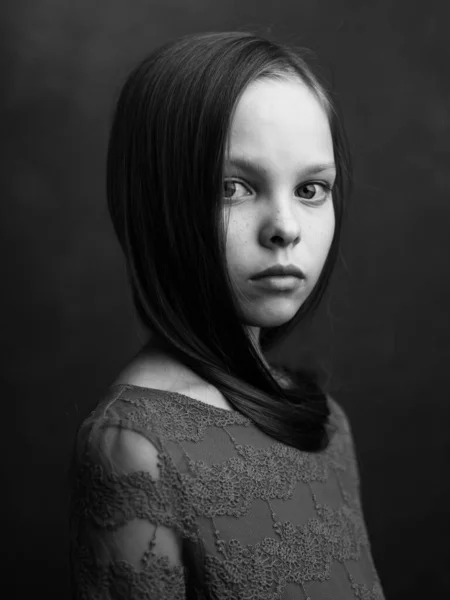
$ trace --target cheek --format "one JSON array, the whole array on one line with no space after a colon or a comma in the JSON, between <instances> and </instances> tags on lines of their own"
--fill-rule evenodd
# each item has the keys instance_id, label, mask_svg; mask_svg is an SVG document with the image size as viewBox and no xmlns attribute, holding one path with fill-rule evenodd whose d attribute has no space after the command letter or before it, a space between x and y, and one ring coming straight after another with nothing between
<instances>
[{"instance_id":1,"label":"cheek","mask_svg":"<svg viewBox=\"0 0 450 600\"><path fill-rule=\"evenodd\" d=\"M330 210L329 214L319 221L314 229L311 240L314 247L314 253L322 264L324 263L328 255L334 235L335 229L335 223L334 210Z\"/></svg>"},{"instance_id":2,"label":"cheek","mask_svg":"<svg viewBox=\"0 0 450 600\"><path fill-rule=\"evenodd\" d=\"M245 240L242 234L237 227L233 227L233 223L230 222L226 237L226 253L227 265L229 273L232 278L238 276L245 248Z\"/></svg>"}]
</instances>

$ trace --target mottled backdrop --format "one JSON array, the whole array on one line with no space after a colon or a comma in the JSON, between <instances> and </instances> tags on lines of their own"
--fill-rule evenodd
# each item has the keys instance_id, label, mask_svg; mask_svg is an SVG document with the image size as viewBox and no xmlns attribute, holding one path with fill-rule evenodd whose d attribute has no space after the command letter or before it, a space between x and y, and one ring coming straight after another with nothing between
<instances>
[{"instance_id":1,"label":"mottled backdrop","mask_svg":"<svg viewBox=\"0 0 450 600\"><path fill-rule=\"evenodd\" d=\"M300 364L306 346L313 346L330 376L328 387L350 416L360 458L363 502L376 563L388 600L443 598L450 594L449 559L449 427L450 272L449 76L450 43L448 38L449 6L446 1L290 0L159 0L10 0L1 4L1 162L2 184L0 229L2 286L1 301L3 424L3 485L9 501L4 516L3 566L7 568L3 588L13 587L7 598L69 598L67 559L67 504L66 469L77 425L93 407L100 393L142 344L133 313L123 261L108 218L105 201L105 157L111 106L125 75L144 54L173 36L210 30L246 29L312 48L318 54L342 107L354 157L356 184L344 230L342 258L326 300L315 322L292 335L278 353L292 364Z\"/></svg>"}]
</instances>

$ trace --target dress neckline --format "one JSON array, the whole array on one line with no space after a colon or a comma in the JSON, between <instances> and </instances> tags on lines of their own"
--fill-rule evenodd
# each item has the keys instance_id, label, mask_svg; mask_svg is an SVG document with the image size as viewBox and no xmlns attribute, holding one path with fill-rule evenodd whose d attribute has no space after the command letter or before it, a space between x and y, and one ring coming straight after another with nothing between
<instances>
[{"instance_id":1,"label":"dress neckline","mask_svg":"<svg viewBox=\"0 0 450 600\"><path fill-rule=\"evenodd\" d=\"M113 384L109 387L110 389L119 387L140 390L149 395L156 393L161 393L174 396L181 397L200 406L218 411L232 413L238 413L237 409L228 409L216 406L179 392L167 390L156 388L151 388L128 383L119 383L117 384Z\"/></svg>"}]
</instances>

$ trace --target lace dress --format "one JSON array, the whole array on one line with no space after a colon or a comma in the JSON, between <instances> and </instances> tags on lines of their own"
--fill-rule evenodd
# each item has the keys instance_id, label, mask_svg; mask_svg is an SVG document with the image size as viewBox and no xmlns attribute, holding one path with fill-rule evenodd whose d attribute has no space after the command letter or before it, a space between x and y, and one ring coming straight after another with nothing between
<instances>
[{"instance_id":1,"label":"lace dress","mask_svg":"<svg viewBox=\"0 0 450 600\"><path fill-rule=\"evenodd\" d=\"M300 451L268 437L241 413L215 407L182 394L121 384L112 386L78 429L72 465L71 540L71 570L74 599L81 600L179 600L199 597L189 587L190 548L200 548L203 556L202 572L211 597L220 600L383 600L383 591L374 566L359 496L358 468L347 416L335 401L329 398L332 419L338 428L328 448L319 454Z\"/></svg>"}]
</instances>

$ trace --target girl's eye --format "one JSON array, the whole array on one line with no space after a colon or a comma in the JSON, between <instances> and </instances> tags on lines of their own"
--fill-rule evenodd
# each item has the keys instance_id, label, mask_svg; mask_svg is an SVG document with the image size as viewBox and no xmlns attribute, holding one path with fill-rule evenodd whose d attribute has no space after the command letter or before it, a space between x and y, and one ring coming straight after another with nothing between
<instances>
[{"instance_id":1,"label":"girl's eye","mask_svg":"<svg viewBox=\"0 0 450 600\"><path fill-rule=\"evenodd\" d=\"M234 186L234 189L236 185L240 186L245 187L241 182L234 180L225 180L224 183L224 187L227 186ZM233 191L233 187L229 187L229 192L230 190L232 195L230 196L226 196L225 194L224 198L227 200L232 200Z\"/></svg>"},{"instance_id":2,"label":"girl's eye","mask_svg":"<svg viewBox=\"0 0 450 600\"><path fill-rule=\"evenodd\" d=\"M304 184L297 189L306 195L305 200L311 200L310 204L323 204L326 200L328 196L331 191L331 186L326 183L313 182L313 183ZM321 189L318 194L315 188L320 187Z\"/></svg>"}]
</instances>

